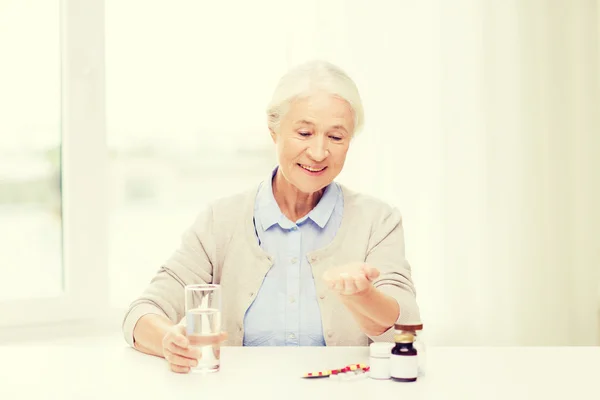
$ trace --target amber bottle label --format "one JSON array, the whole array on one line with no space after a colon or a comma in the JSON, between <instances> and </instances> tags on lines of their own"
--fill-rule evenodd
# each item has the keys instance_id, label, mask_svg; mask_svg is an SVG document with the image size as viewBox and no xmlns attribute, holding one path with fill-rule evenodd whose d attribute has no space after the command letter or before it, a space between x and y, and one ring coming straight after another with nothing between
<instances>
[{"instance_id":1,"label":"amber bottle label","mask_svg":"<svg viewBox=\"0 0 600 400\"><path fill-rule=\"evenodd\" d=\"M391 377L395 378L408 379L417 378L418 372L418 359L417 355L391 355L390 362L390 373Z\"/></svg>"}]
</instances>

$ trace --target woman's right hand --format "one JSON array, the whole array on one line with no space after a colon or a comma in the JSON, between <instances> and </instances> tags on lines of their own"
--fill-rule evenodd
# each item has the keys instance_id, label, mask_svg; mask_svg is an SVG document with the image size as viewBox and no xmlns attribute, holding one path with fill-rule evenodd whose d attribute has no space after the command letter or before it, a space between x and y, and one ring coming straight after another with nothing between
<instances>
[{"instance_id":1,"label":"woman's right hand","mask_svg":"<svg viewBox=\"0 0 600 400\"><path fill-rule=\"evenodd\" d=\"M162 340L163 355L169 364L170 369L174 372L181 373L188 373L190 369L198 365L198 361L201 357L201 351L197 346L201 346L219 344L227 339L227 334L223 332L219 335L194 338L194 346L190 346L190 341L186 334L185 326L181 324L177 324L168 329Z\"/></svg>"},{"instance_id":2,"label":"woman's right hand","mask_svg":"<svg viewBox=\"0 0 600 400\"><path fill-rule=\"evenodd\" d=\"M180 324L172 326L165 334L162 341L163 353L164 358L169 364L170 369L175 372L182 373L186 373L190 371L190 367L194 367L198 365L198 360L201 355L199 349L192 347L190 347L188 338L186 336L185 326Z\"/></svg>"}]
</instances>

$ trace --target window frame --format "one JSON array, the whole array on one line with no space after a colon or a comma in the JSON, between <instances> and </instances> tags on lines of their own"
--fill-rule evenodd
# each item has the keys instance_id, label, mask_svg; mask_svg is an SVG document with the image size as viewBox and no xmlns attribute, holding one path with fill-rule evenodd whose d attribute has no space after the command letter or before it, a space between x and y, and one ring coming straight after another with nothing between
<instances>
[{"instance_id":1,"label":"window frame","mask_svg":"<svg viewBox=\"0 0 600 400\"><path fill-rule=\"evenodd\" d=\"M96 320L108 312L108 248L107 231L108 209L106 192L107 186L106 178L107 164L105 119L104 14L104 0L60 0L61 72L61 120L62 232L63 291L61 295L54 297L7 300L0 301L0 328L4 328L87 319Z\"/></svg>"}]
</instances>

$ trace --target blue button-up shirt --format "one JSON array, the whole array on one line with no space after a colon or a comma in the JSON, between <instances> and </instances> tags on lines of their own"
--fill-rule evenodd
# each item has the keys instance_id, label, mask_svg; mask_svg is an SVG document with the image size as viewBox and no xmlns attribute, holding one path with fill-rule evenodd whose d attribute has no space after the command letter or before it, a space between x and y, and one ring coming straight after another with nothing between
<instances>
[{"instance_id":1,"label":"blue button-up shirt","mask_svg":"<svg viewBox=\"0 0 600 400\"><path fill-rule=\"evenodd\" d=\"M334 182L327 187L318 204L307 215L295 222L290 221L281 211L273 195L272 178L276 173L277 167L269 178L261 184L257 194L254 212L254 224L260 246L273 257L273 265L266 275L255 299L247 311L244 320L244 334L243 345L248 346L325 346L320 311L315 286L315 279L321 279L320 275L314 278L306 254L325 246L333 240L341 223L343 211L343 198L340 186Z\"/></svg>"}]
</instances>

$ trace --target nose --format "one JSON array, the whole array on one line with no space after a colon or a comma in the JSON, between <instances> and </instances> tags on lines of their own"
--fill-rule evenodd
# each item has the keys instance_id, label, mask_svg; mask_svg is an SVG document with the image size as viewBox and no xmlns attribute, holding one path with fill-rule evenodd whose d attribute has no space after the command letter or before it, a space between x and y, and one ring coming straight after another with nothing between
<instances>
[{"instance_id":1,"label":"nose","mask_svg":"<svg viewBox=\"0 0 600 400\"><path fill-rule=\"evenodd\" d=\"M329 152L327 146L326 140L322 137L316 136L311 142L308 147L307 152L308 156L314 161L318 163L326 159Z\"/></svg>"}]
</instances>

